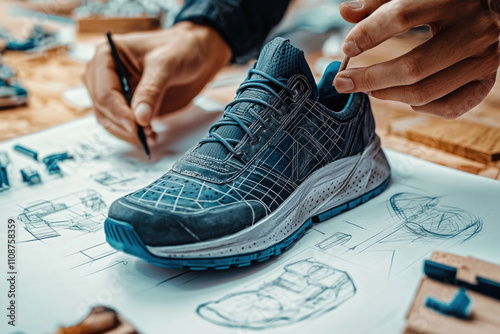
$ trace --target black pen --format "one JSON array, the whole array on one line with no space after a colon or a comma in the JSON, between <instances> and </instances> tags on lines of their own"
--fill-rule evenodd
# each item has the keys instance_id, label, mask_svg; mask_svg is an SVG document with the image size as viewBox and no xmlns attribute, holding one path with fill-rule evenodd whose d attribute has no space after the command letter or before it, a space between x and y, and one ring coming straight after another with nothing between
<instances>
[{"instance_id":1,"label":"black pen","mask_svg":"<svg viewBox=\"0 0 500 334\"><path fill-rule=\"evenodd\" d=\"M106 34L111 50L112 57L115 63L116 71L121 83L123 92L126 100L129 107L131 106L132 97L132 93L125 74L120 57L111 36L111 32L108 31ZM143 128L140 124L136 124L138 129L137 134L140 141L143 147L149 160L151 158L150 151Z\"/></svg>"}]
</instances>

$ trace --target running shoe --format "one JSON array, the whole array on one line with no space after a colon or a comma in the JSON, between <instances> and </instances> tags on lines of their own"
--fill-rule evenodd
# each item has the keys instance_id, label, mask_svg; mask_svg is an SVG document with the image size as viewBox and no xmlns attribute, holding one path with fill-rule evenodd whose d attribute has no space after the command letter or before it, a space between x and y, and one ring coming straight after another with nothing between
<instances>
[{"instance_id":1,"label":"running shoe","mask_svg":"<svg viewBox=\"0 0 500 334\"><path fill-rule=\"evenodd\" d=\"M153 264L166 267L198 269L224 269L234 266L246 266L280 254L298 240L313 223L321 222L358 205L381 193L390 182L390 168L375 131L375 125L368 97L364 94L339 94L331 84L341 63L335 62L329 65L320 83L316 84L302 51L291 45L287 39L275 38L264 47L259 58L238 90L235 99L227 105L222 118L212 125L206 137L181 157L168 172L150 185L116 200L110 208L105 224L106 240L116 249L139 257Z\"/></svg>"}]
</instances>

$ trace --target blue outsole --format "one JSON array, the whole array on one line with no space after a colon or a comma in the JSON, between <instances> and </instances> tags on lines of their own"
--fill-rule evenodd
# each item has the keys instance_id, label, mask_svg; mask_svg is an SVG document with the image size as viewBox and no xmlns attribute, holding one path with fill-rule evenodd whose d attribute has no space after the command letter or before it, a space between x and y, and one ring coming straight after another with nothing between
<instances>
[{"instance_id":1,"label":"blue outsole","mask_svg":"<svg viewBox=\"0 0 500 334\"><path fill-rule=\"evenodd\" d=\"M111 218L107 218L104 224L106 237L107 242L114 248L118 250L138 257L154 265L171 268L198 270L215 269L227 269L233 267L244 267L256 262L261 262L278 255L290 248L294 243L304 235L307 229L311 227L313 223L317 223L322 222L345 211L349 210L367 201L383 192L389 184L391 177L390 175L383 183L373 190L337 207L328 210L320 214L307 219L298 230L283 241L264 250L251 253L228 257L187 259L185 258L163 258L150 253L135 231L132 225L126 222L117 220Z\"/></svg>"}]
</instances>

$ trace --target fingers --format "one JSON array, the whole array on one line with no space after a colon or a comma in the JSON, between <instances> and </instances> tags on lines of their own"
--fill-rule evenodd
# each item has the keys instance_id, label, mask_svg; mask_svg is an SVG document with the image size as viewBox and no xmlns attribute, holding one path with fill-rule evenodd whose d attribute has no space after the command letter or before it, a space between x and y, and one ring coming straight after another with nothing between
<instances>
[{"instance_id":1,"label":"fingers","mask_svg":"<svg viewBox=\"0 0 500 334\"><path fill-rule=\"evenodd\" d=\"M491 54L486 57L479 57L469 58L458 63L424 79L413 85L394 87L371 92L370 95L385 100L390 100L399 101L414 106L421 106L443 97L460 88L468 83L489 75L498 69L498 55Z\"/></svg>"},{"instance_id":2,"label":"fingers","mask_svg":"<svg viewBox=\"0 0 500 334\"><path fill-rule=\"evenodd\" d=\"M122 139L133 144L137 144L135 121L131 110L128 106L126 101L123 95L121 86L110 53L109 48L106 44L102 44L97 47L94 59L88 64L84 79L85 84L94 103L94 109L97 119L109 132Z\"/></svg>"},{"instance_id":3,"label":"fingers","mask_svg":"<svg viewBox=\"0 0 500 334\"><path fill-rule=\"evenodd\" d=\"M357 1L349 1L342 3L339 8L340 13L343 18L347 21L351 23L358 23L372 13L379 7L390 0L361 0Z\"/></svg>"},{"instance_id":4,"label":"fingers","mask_svg":"<svg viewBox=\"0 0 500 334\"><path fill-rule=\"evenodd\" d=\"M448 119L455 119L462 115L476 106L482 101L491 90L495 82L496 76L496 71L482 80L474 81L467 84L440 99L434 101L425 105L419 106L412 106L413 110L424 113L433 114Z\"/></svg>"},{"instance_id":5,"label":"fingers","mask_svg":"<svg viewBox=\"0 0 500 334\"><path fill-rule=\"evenodd\" d=\"M130 143L138 146L140 144L138 140L137 136L134 136L135 131L130 131L126 129L120 124L116 122L111 119L106 115L102 113L100 109L94 109L97 121L110 133L118 138L119 138Z\"/></svg>"},{"instance_id":6,"label":"fingers","mask_svg":"<svg viewBox=\"0 0 500 334\"><path fill-rule=\"evenodd\" d=\"M343 49L344 53L350 57L354 57L365 51L378 45L389 38L406 31L416 26L422 25L444 20L449 17L460 17L461 11L468 11L460 6L450 5L451 0L433 1L435 0L423 0L419 1L409 0L398 0L387 2L379 7L367 18L358 23L351 31L346 38Z\"/></svg>"},{"instance_id":7,"label":"fingers","mask_svg":"<svg viewBox=\"0 0 500 334\"><path fill-rule=\"evenodd\" d=\"M155 114L155 110L169 86L170 67L175 67L174 62L164 58L160 66L155 59L145 63L143 75L136 88L132 101L132 107L134 111L135 119L138 124L142 126L149 126Z\"/></svg>"}]
</instances>

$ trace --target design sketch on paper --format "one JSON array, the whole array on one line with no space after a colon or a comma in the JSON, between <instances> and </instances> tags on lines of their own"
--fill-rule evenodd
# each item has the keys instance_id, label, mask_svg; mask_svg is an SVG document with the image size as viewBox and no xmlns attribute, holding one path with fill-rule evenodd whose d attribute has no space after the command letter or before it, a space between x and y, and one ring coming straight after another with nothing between
<instances>
[{"instance_id":1,"label":"design sketch on paper","mask_svg":"<svg viewBox=\"0 0 500 334\"><path fill-rule=\"evenodd\" d=\"M253 290L231 293L216 301L212 301L198 306L197 311L198 315L214 324L226 326L253 329L266 329L296 323L312 317L317 317L338 307L356 294L356 287L348 273L317 261L312 258L308 258L285 266L282 274L274 280L264 284Z\"/></svg>"},{"instance_id":2,"label":"design sketch on paper","mask_svg":"<svg viewBox=\"0 0 500 334\"><path fill-rule=\"evenodd\" d=\"M85 133L85 140L78 142L72 150L73 155L79 160L86 161L106 159L109 158L110 152L114 152L115 148L109 141L106 135L99 129L95 129Z\"/></svg>"},{"instance_id":3,"label":"design sketch on paper","mask_svg":"<svg viewBox=\"0 0 500 334\"><path fill-rule=\"evenodd\" d=\"M336 233L329 237L324 240L316 245L319 249L323 250L340 245L343 245L349 241L352 237L351 235L343 233L344 232L336 232Z\"/></svg>"},{"instance_id":4,"label":"design sketch on paper","mask_svg":"<svg viewBox=\"0 0 500 334\"><path fill-rule=\"evenodd\" d=\"M106 217L107 207L100 194L91 189L86 189L56 199L39 201L24 208L22 212L17 218L24 225L24 229L32 235L35 239L39 240L61 236L61 230L70 230L79 231L87 233L93 233L103 228L103 222Z\"/></svg>"},{"instance_id":5,"label":"design sketch on paper","mask_svg":"<svg viewBox=\"0 0 500 334\"><path fill-rule=\"evenodd\" d=\"M98 184L113 192L129 192L142 187L149 182L151 182L157 178L160 173L156 173L143 168L144 169L117 169L102 171L91 176L92 179Z\"/></svg>"},{"instance_id":6,"label":"design sketch on paper","mask_svg":"<svg viewBox=\"0 0 500 334\"><path fill-rule=\"evenodd\" d=\"M481 231L482 227L482 221L470 213L459 208L439 205L440 198L420 195L409 193L399 193L392 196L390 200L391 207L396 214L402 221L407 230L415 234L416 236L434 238L452 238L460 235L463 240L471 238Z\"/></svg>"},{"instance_id":7,"label":"design sketch on paper","mask_svg":"<svg viewBox=\"0 0 500 334\"><path fill-rule=\"evenodd\" d=\"M401 192L392 196L388 202L389 211L391 215L390 219L394 219L395 223L381 231L376 231L345 221L339 222L336 227L343 230L334 233L316 245L318 249L365 266L381 271L387 271L388 276L399 273L446 241L464 242L478 234L482 229L483 221L471 213L456 207L440 205L440 198L435 196L427 196L405 192ZM352 230L355 225L356 231Z\"/></svg>"},{"instance_id":8,"label":"design sketch on paper","mask_svg":"<svg viewBox=\"0 0 500 334\"><path fill-rule=\"evenodd\" d=\"M79 251L71 255L74 256L79 256L82 262L74 268L81 266L94 264L97 261L103 259L112 255L117 254L117 251L110 246L107 242L103 242L86 248Z\"/></svg>"},{"instance_id":9,"label":"design sketch on paper","mask_svg":"<svg viewBox=\"0 0 500 334\"><path fill-rule=\"evenodd\" d=\"M79 270L83 276L89 276L117 266L127 266L129 261L128 257L114 249L106 242L102 242L77 251L68 255L71 259L71 263L76 264L71 267L72 270Z\"/></svg>"}]
</instances>

